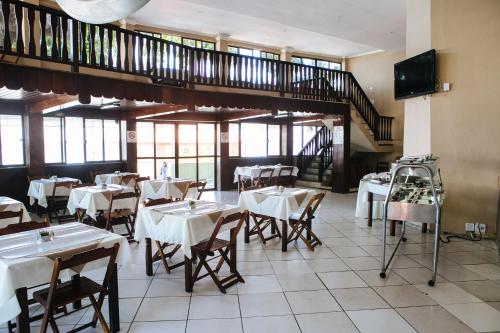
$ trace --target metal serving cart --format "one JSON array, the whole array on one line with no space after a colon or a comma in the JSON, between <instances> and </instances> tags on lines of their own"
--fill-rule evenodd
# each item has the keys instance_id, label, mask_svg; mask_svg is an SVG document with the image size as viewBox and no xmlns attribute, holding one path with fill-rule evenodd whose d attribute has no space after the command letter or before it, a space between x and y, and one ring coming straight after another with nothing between
<instances>
[{"instance_id":1,"label":"metal serving cart","mask_svg":"<svg viewBox=\"0 0 500 333\"><path fill-rule=\"evenodd\" d=\"M411 157L402 157L391 170L391 179L388 192L384 202L382 221L383 225L382 246L382 269L380 275L381 279L386 277L386 272L398 249L401 243L406 241L405 233L406 229L406 222L427 223L435 225L432 278L428 282L428 286L434 286L436 279L440 240L441 218L441 208L444 197L444 192L439 170L436 166L437 158L431 155ZM386 226L388 220L402 221L402 232L395 248L390 257L386 263Z\"/></svg>"}]
</instances>

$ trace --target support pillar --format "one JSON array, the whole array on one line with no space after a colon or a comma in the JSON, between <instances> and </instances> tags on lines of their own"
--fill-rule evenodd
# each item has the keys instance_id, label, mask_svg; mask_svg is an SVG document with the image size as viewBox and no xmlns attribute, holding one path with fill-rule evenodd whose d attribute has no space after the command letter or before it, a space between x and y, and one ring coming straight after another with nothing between
<instances>
[{"instance_id":1,"label":"support pillar","mask_svg":"<svg viewBox=\"0 0 500 333\"><path fill-rule=\"evenodd\" d=\"M350 188L350 111L348 109L334 121L333 140L333 164L332 187L332 191L336 193L348 193Z\"/></svg>"},{"instance_id":2,"label":"support pillar","mask_svg":"<svg viewBox=\"0 0 500 333\"><path fill-rule=\"evenodd\" d=\"M128 137L127 138L127 162L126 160L127 167L127 171L132 172L137 172L137 142L128 142L130 141ZM133 131L137 134L136 120L134 119L127 119L126 126L127 133L129 131Z\"/></svg>"},{"instance_id":3,"label":"support pillar","mask_svg":"<svg viewBox=\"0 0 500 333\"><path fill-rule=\"evenodd\" d=\"M228 139L229 133L229 122L223 121L220 124L220 135L219 139L220 147L220 154L219 161L218 170L220 170L220 174L218 188L222 190L229 190L232 186L232 182L231 175L227 174L231 172L230 170L229 155L229 143Z\"/></svg>"}]
</instances>

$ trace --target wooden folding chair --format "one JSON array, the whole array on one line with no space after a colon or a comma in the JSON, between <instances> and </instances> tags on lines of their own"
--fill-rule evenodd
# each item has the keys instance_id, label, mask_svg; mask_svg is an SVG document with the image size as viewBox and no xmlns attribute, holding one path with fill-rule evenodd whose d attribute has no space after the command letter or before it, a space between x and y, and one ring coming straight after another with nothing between
<instances>
[{"instance_id":1,"label":"wooden folding chair","mask_svg":"<svg viewBox=\"0 0 500 333\"><path fill-rule=\"evenodd\" d=\"M186 197L190 189L196 188L196 189L198 193L196 200L200 200L202 194L205 189L207 182L205 181L200 181L198 182L192 182L188 187L183 195L182 199L183 201Z\"/></svg>"},{"instance_id":2,"label":"wooden folding chair","mask_svg":"<svg viewBox=\"0 0 500 333\"><path fill-rule=\"evenodd\" d=\"M314 214L324 197L326 193L318 193L311 197L306 207L299 213L292 214L289 218L289 225L293 228L287 238L288 243L295 241L299 238L303 240L306 245L310 250L314 251L314 248L318 245L322 245L322 243L315 233L312 230L312 219L314 218ZM307 232L306 236L303 235L304 230Z\"/></svg>"},{"instance_id":3,"label":"wooden folding chair","mask_svg":"<svg viewBox=\"0 0 500 333\"><path fill-rule=\"evenodd\" d=\"M23 213L24 212L22 209L18 211L0 211L0 220L10 219L12 218L16 218L18 219L18 223L22 223Z\"/></svg>"},{"instance_id":4,"label":"wooden folding chair","mask_svg":"<svg viewBox=\"0 0 500 333\"><path fill-rule=\"evenodd\" d=\"M280 232L275 218L268 216L251 212L250 215L252 217L254 224L253 228L249 232L248 236L256 235L260 238L261 242L265 245L267 241L273 239L277 237L281 238L282 237ZM274 233L270 236L266 238L263 233L270 225Z\"/></svg>"},{"instance_id":5,"label":"wooden folding chair","mask_svg":"<svg viewBox=\"0 0 500 333\"><path fill-rule=\"evenodd\" d=\"M41 333L46 333L50 322L53 332L59 332L54 316L54 309L88 298L95 312L91 322L72 331L77 331L91 326L96 328L97 320L99 320L104 332L109 333L110 331L107 323L101 310L107 291L108 286L111 279L119 248L119 244L117 242L112 248L99 248L84 252L77 253L68 259L56 258L54 262L54 266L51 281L49 287L35 292L33 295L34 300L42 305L45 310L40 330ZM83 276L61 283L59 278L61 271L81 266L94 261L106 259L109 258L105 275L102 285ZM98 294L97 300L94 294Z\"/></svg>"},{"instance_id":6,"label":"wooden folding chair","mask_svg":"<svg viewBox=\"0 0 500 333\"><path fill-rule=\"evenodd\" d=\"M52 221L52 215L53 213L60 224L76 221L74 215L64 215L67 210L67 206L69 198L69 194L67 195L57 195L57 189L66 189L69 191L79 183L76 181L65 181L61 182L55 182L53 188L52 195L48 199L48 215L50 220ZM59 211L62 211L63 215L59 216Z\"/></svg>"},{"instance_id":7,"label":"wooden folding chair","mask_svg":"<svg viewBox=\"0 0 500 333\"><path fill-rule=\"evenodd\" d=\"M137 177L135 180L135 186L134 186L136 193L140 194L139 195L140 197L141 193L141 190L140 183L151 179L149 178L151 177L147 176L145 177Z\"/></svg>"},{"instance_id":8,"label":"wooden folding chair","mask_svg":"<svg viewBox=\"0 0 500 333\"><path fill-rule=\"evenodd\" d=\"M27 176L28 184L28 185L34 180L47 179L50 177L46 175L29 175L31 176ZM43 207L39 206L38 203L38 199L35 199L34 204L31 206L35 208L35 213L40 217L42 213L43 209Z\"/></svg>"},{"instance_id":9,"label":"wooden folding chair","mask_svg":"<svg viewBox=\"0 0 500 333\"><path fill-rule=\"evenodd\" d=\"M155 240L157 248L157 252L153 256L153 262L158 261L156 260L161 260L165 269L168 275L174 268L180 267L184 265L184 261L171 265L168 264L167 259L171 259L175 254L181 247L179 244L167 243L163 243L159 241ZM143 202L144 207L148 207L166 204L174 202L169 198L160 198L158 199L149 199ZM169 246L174 247L170 250L166 251Z\"/></svg>"},{"instance_id":10,"label":"wooden folding chair","mask_svg":"<svg viewBox=\"0 0 500 333\"><path fill-rule=\"evenodd\" d=\"M119 183L119 185L131 187L135 188L136 184L136 179L140 177L139 176L135 174L128 174L130 175L125 175L121 176Z\"/></svg>"},{"instance_id":11,"label":"wooden folding chair","mask_svg":"<svg viewBox=\"0 0 500 333\"><path fill-rule=\"evenodd\" d=\"M274 168L261 168L257 179L254 179L254 184L252 185L259 187L265 187L273 185L273 178Z\"/></svg>"},{"instance_id":12,"label":"wooden folding chair","mask_svg":"<svg viewBox=\"0 0 500 333\"><path fill-rule=\"evenodd\" d=\"M243 213L239 212L225 217L220 217L217 222L211 237L207 240L199 243L191 248L192 256L199 260L196 268L193 274L193 283L205 277L210 275L217 286L222 293L226 293L226 289L238 282L245 282L236 269L236 263L231 260L228 255L231 248L236 246L236 241L237 235L242 225L246 219L248 211L244 211ZM230 240L225 240L217 238L221 228L223 225L236 222L237 220L237 225L231 235ZM224 263L229 265L231 274L223 279L219 279L218 274ZM215 269L212 269L208 262L218 258L220 259ZM208 273L199 276L202 267L206 269ZM214 255L217 251L219 255ZM211 259L207 260L208 255Z\"/></svg>"},{"instance_id":13,"label":"wooden folding chair","mask_svg":"<svg viewBox=\"0 0 500 333\"><path fill-rule=\"evenodd\" d=\"M294 167L292 166L284 166L280 168L276 181L276 185L285 186L289 186L294 187L293 175L293 171Z\"/></svg>"},{"instance_id":14,"label":"wooden folding chair","mask_svg":"<svg viewBox=\"0 0 500 333\"><path fill-rule=\"evenodd\" d=\"M76 215L77 221L87 224L91 225L90 221L92 220L91 218L86 215L86 210L81 208L76 208ZM80 183L77 183L73 184L72 189L79 188L87 187L91 186L95 186L95 183L84 183L78 184Z\"/></svg>"},{"instance_id":15,"label":"wooden folding chair","mask_svg":"<svg viewBox=\"0 0 500 333\"><path fill-rule=\"evenodd\" d=\"M47 179L50 177L46 175L30 175L28 176L27 177L28 183L29 183L34 180Z\"/></svg>"},{"instance_id":16,"label":"wooden folding chair","mask_svg":"<svg viewBox=\"0 0 500 333\"><path fill-rule=\"evenodd\" d=\"M90 182L95 182L96 175L97 176L103 174L109 173L107 171L103 170L94 170L90 172Z\"/></svg>"},{"instance_id":17,"label":"wooden folding chair","mask_svg":"<svg viewBox=\"0 0 500 333\"><path fill-rule=\"evenodd\" d=\"M113 227L119 225L124 225L127 230L127 234L122 234L122 236L126 236L129 241L134 241L135 222L139 200L138 194L134 192L124 192L122 193L114 194L111 196L109 208L107 213L106 224L106 230L114 232ZM124 200L129 200L131 199L135 199L135 206L131 209L118 209L114 208L117 202Z\"/></svg>"}]
</instances>

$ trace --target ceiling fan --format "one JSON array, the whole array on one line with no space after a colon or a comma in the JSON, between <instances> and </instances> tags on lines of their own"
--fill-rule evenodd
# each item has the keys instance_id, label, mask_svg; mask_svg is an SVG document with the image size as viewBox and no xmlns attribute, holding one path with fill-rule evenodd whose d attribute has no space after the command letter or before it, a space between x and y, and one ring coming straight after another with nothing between
<instances>
[{"instance_id":1,"label":"ceiling fan","mask_svg":"<svg viewBox=\"0 0 500 333\"><path fill-rule=\"evenodd\" d=\"M101 24L113 22L125 18L138 10L148 3L151 0L55 0L59 5L67 14L76 19L83 22L95 24Z\"/></svg>"}]
</instances>

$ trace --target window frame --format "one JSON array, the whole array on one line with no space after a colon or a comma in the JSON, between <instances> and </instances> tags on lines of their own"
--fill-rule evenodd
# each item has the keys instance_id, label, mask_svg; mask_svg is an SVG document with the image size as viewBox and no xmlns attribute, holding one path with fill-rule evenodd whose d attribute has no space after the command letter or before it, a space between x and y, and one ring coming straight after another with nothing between
<instances>
[{"instance_id":1,"label":"window frame","mask_svg":"<svg viewBox=\"0 0 500 333\"><path fill-rule=\"evenodd\" d=\"M2 148L1 133L0 136L0 168L10 168L21 167L26 166L26 147L25 142L26 144L25 135L25 119L23 115L18 113L10 113L6 112L8 113L0 113L0 116L16 116L20 117L21 121L21 128L22 136L21 134L22 148L22 157L23 161L22 164L6 164L8 165L3 164ZM1 128L0 126L0 130L1 132Z\"/></svg>"},{"instance_id":2,"label":"window frame","mask_svg":"<svg viewBox=\"0 0 500 333\"><path fill-rule=\"evenodd\" d=\"M280 54L272 52L260 50L261 49L256 49L250 48L231 45L228 45L227 50L228 48L228 53L236 54L254 58L259 59L264 59L268 60L279 61L280 59ZM241 54L242 49L246 50L251 52L252 53L251 57L250 55ZM259 56L255 56L253 52L257 51L261 54ZM229 51L231 47L237 50L237 52ZM271 58L267 57L268 54L274 56ZM263 54L266 55L266 56L263 56Z\"/></svg>"},{"instance_id":3,"label":"window frame","mask_svg":"<svg viewBox=\"0 0 500 333\"><path fill-rule=\"evenodd\" d=\"M303 61L305 59L312 60L314 61L314 65L312 66L316 67L324 69L335 70L328 67L328 68L320 66L318 66L318 61L321 61L326 62L330 65L332 63L337 64L340 66L340 70L339 68L338 71L342 71L342 63L340 62L328 60L317 58L313 58L298 56L292 56L291 58L291 62L293 63L302 65L307 66L311 66L311 65L304 64ZM300 62L296 61L296 60L300 59Z\"/></svg>"},{"instance_id":4,"label":"window frame","mask_svg":"<svg viewBox=\"0 0 500 333\"><path fill-rule=\"evenodd\" d=\"M238 143L239 148L238 155L229 155L229 158L253 158L274 157L278 157L282 156L283 150L282 146L283 134L282 129L282 124L278 124L258 122L230 122L230 124L238 124ZM249 124L259 124L266 125L266 154L262 156L256 156L250 157L246 156L242 156L242 139L241 132L242 134L241 125L246 123ZM279 133L280 137L279 144L279 153L276 155L269 155L269 126L279 126ZM228 130L229 132L229 127Z\"/></svg>"},{"instance_id":5,"label":"window frame","mask_svg":"<svg viewBox=\"0 0 500 333\"><path fill-rule=\"evenodd\" d=\"M211 51L215 51L215 42L210 41L196 38L187 37L179 35L173 35L168 33L160 32L155 32L140 30L136 30L138 33L156 38L159 38L168 42L188 47L205 50ZM178 42L165 38L165 36L177 38L180 38L180 42ZM194 46L192 46L185 44L185 40L190 40L194 41ZM204 44L208 45L212 45L212 48L204 48L203 46ZM197 48L198 43L202 46Z\"/></svg>"}]
</instances>

